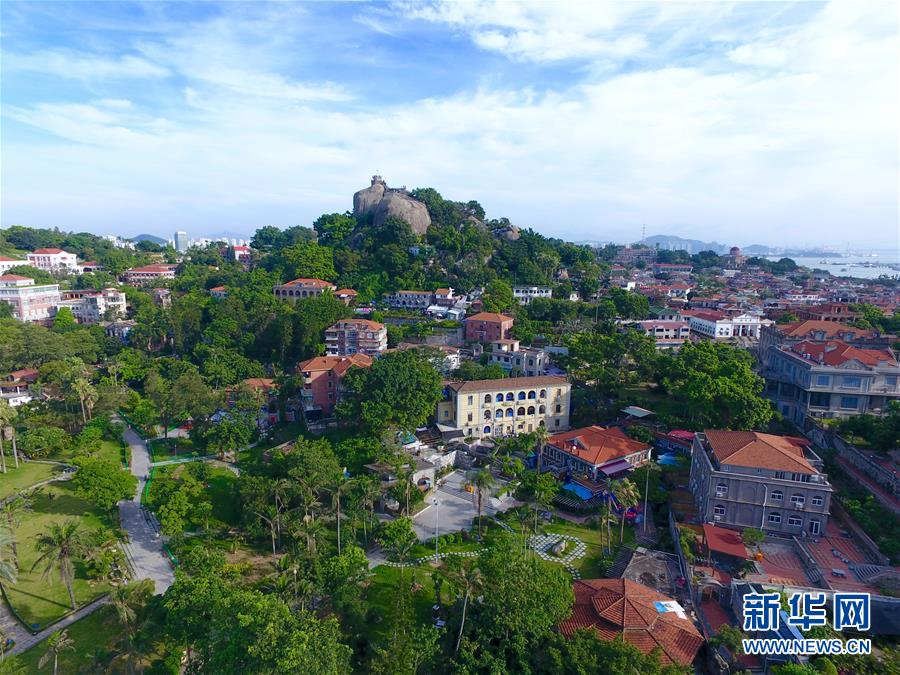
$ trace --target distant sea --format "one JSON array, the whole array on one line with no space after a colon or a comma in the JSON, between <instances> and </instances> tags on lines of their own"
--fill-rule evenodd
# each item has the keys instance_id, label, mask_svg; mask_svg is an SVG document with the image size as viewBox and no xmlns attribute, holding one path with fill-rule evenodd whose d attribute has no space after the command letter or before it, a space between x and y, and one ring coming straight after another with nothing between
<instances>
[{"instance_id":1,"label":"distant sea","mask_svg":"<svg viewBox=\"0 0 900 675\"><path fill-rule=\"evenodd\" d=\"M788 255L772 256L766 256L767 259L775 261L783 257L791 257L798 265L814 269L823 269L835 276L851 277L873 279L883 275L900 277L900 250L879 250L876 255L864 255L850 254L839 257L797 257Z\"/></svg>"}]
</instances>

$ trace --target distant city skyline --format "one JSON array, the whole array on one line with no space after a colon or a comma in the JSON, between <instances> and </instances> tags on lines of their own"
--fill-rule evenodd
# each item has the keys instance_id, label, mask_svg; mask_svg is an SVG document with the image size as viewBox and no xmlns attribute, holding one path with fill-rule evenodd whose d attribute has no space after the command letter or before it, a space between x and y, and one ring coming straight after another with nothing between
<instances>
[{"instance_id":1,"label":"distant city skyline","mask_svg":"<svg viewBox=\"0 0 900 675\"><path fill-rule=\"evenodd\" d=\"M320 213L350 210L352 194L378 172L392 185L437 188L447 199L478 200L489 214L562 239L634 242L645 232L745 246L896 248L900 245L900 155L898 151L898 7L892 3L513 4L507 3L3 3L1 223L131 236L147 232L170 240L177 229L194 238L227 231L249 237L259 226L309 226Z\"/></svg>"}]
</instances>

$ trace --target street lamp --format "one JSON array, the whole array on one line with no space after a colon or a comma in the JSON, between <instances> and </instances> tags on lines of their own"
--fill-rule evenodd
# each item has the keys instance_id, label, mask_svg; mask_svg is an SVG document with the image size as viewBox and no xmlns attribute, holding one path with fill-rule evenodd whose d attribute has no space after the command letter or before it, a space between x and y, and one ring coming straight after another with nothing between
<instances>
[{"instance_id":1,"label":"street lamp","mask_svg":"<svg viewBox=\"0 0 900 675\"><path fill-rule=\"evenodd\" d=\"M438 540L439 532L439 509L440 501L435 497L432 502L436 509L435 534L435 555L438 556L439 538Z\"/></svg>"}]
</instances>

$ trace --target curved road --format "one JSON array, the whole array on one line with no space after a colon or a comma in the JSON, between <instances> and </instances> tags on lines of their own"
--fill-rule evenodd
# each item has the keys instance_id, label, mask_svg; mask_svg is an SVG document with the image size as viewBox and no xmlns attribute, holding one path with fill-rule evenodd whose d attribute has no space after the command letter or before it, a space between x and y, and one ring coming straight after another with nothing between
<instances>
[{"instance_id":1,"label":"curved road","mask_svg":"<svg viewBox=\"0 0 900 675\"><path fill-rule=\"evenodd\" d=\"M168 558L163 550L164 539L159 533L156 520L141 507L141 498L150 469L150 456L146 444L131 427L126 427L124 438L130 447L132 459L130 470L138 479L137 493L133 499L119 501L121 527L128 533L129 541L122 543L133 568L135 579L153 578L157 595L163 593L174 582L174 573ZM82 607L59 622L33 635L14 619L6 606L5 602L0 602L0 624L7 636L15 640L15 645L8 653L17 654L44 640L51 634L94 612L108 602L108 598L104 596Z\"/></svg>"}]
</instances>

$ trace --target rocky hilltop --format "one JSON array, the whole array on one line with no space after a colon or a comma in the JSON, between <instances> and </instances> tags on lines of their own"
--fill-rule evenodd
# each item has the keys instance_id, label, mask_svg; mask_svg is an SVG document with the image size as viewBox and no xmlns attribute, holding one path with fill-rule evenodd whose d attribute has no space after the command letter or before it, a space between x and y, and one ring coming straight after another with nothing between
<instances>
[{"instance_id":1,"label":"rocky hilltop","mask_svg":"<svg viewBox=\"0 0 900 675\"><path fill-rule=\"evenodd\" d=\"M395 217L408 223L415 234L424 235L432 222L425 204L409 195L405 189L395 189L389 188L381 176L375 175L372 179L370 187L357 191L353 198L353 216L359 219L371 215L373 225L380 226L390 217Z\"/></svg>"}]
</instances>

